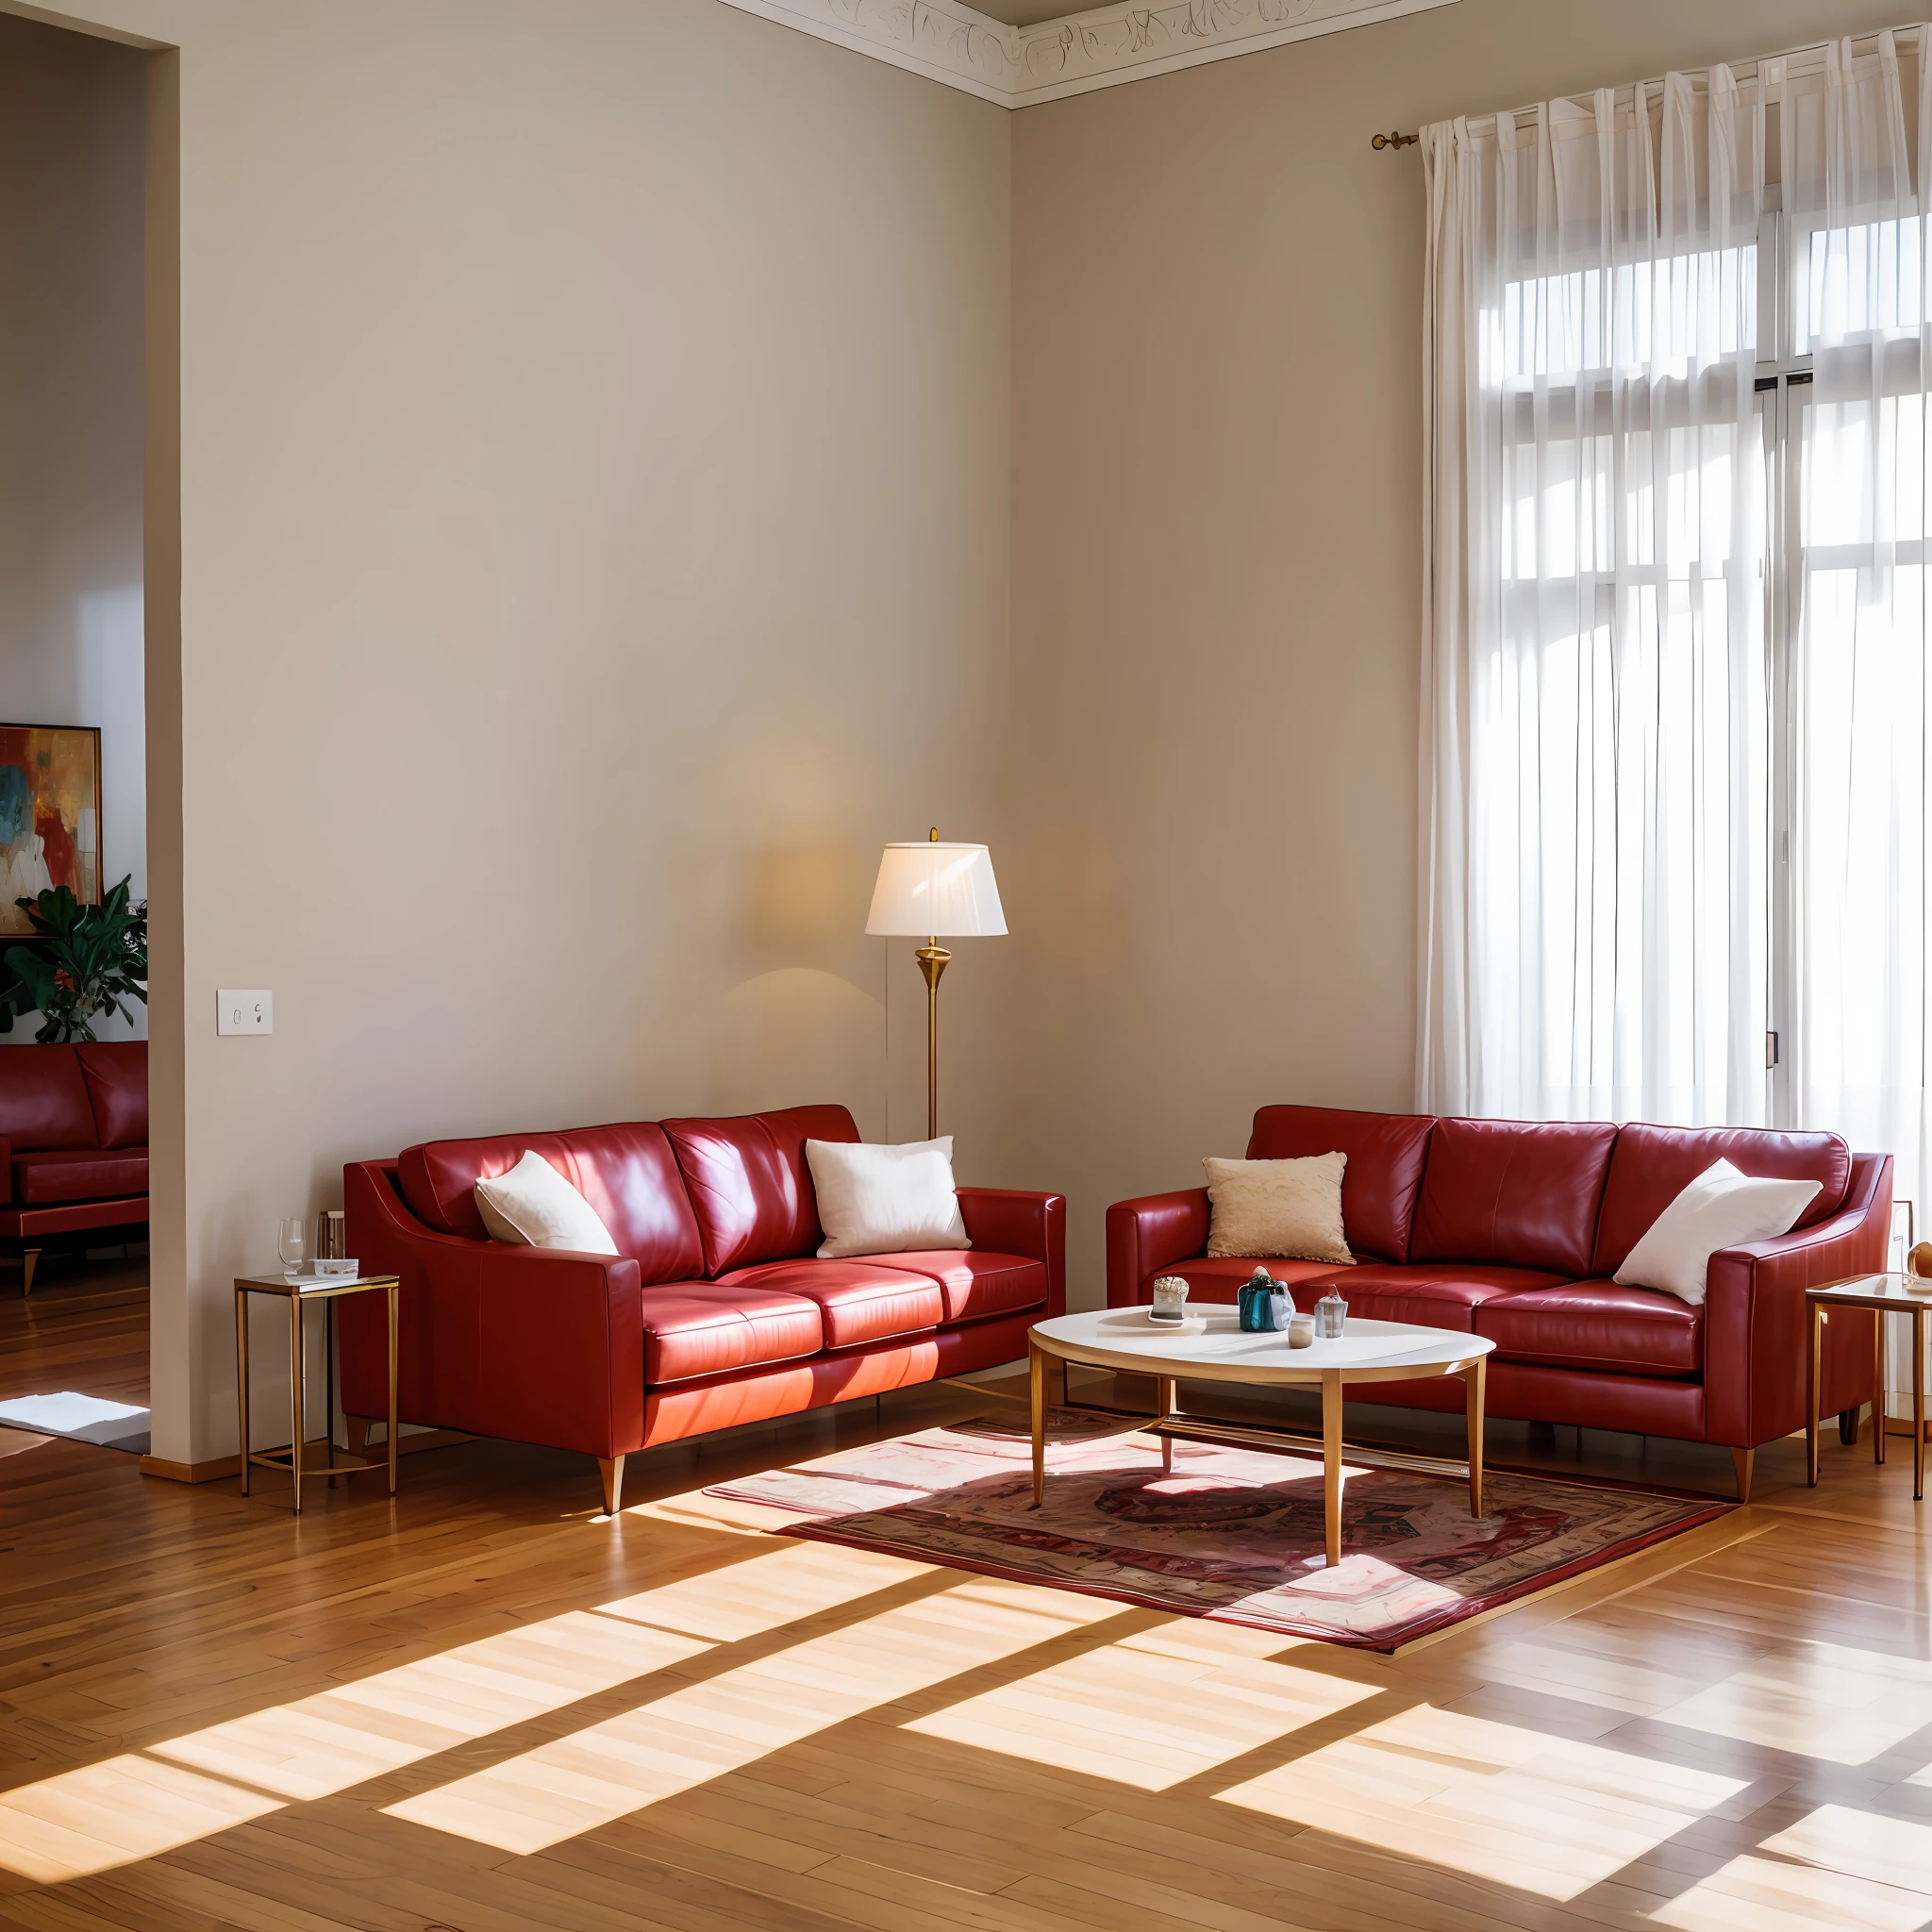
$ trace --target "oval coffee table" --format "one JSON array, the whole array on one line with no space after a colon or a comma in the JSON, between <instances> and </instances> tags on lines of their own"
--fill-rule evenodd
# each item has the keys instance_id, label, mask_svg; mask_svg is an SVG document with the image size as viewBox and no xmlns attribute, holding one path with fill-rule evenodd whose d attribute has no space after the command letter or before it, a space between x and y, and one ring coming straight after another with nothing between
<instances>
[{"instance_id":1,"label":"oval coffee table","mask_svg":"<svg viewBox=\"0 0 1932 1932\"><path fill-rule=\"evenodd\" d=\"M1319 1447L1323 1455L1326 1561L1332 1567L1341 1561L1343 1388L1366 1384L1460 1374L1466 1385L1467 1462L1375 1451L1357 1452L1352 1459L1377 1466L1467 1477L1473 1516L1482 1514L1482 1443L1486 1362L1496 1344L1474 1334L1350 1317L1343 1337L1292 1349L1282 1333L1241 1333L1235 1308L1215 1307L1192 1311L1206 1325L1191 1333L1155 1327L1143 1307L1068 1314L1033 1326L1029 1339L1034 1507L1043 1502L1046 1395L1050 1360L1155 1377L1161 1408L1148 1426L1162 1439L1164 1465L1171 1470L1174 1436L1304 1451ZM1175 1384L1180 1380L1321 1390L1324 1431L1319 1439L1185 1416L1175 1404Z\"/></svg>"}]
</instances>

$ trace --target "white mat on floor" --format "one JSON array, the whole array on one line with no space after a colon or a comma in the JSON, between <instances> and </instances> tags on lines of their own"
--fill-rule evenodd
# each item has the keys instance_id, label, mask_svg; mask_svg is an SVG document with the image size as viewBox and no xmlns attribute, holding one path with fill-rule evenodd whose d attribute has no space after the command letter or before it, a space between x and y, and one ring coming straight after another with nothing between
<instances>
[{"instance_id":1,"label":"white mat on floor","mask_svg":"<svg viewBox=\"0 0 1932 1932\"><path fill-rule=\"evenodd\" d=\"M0 1425L98 1444L135 1454L146 1454L149 1443L149 1410L74 1391L59 1391L0 1401Z\"/></svg>"}]
</instances>

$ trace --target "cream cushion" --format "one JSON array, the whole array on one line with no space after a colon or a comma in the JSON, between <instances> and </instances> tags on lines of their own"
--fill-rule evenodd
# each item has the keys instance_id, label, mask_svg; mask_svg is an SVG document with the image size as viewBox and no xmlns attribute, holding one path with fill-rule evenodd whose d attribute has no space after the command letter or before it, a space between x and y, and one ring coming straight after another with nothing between
<instances>
[{"instance_id":1,"label":"cream cushion","mask_svg":"<svg viewBox=\"0 0 1932 1932\"><path fill-rule=\"evenodd\" d=\"M963 1250L970 1246L955 1190L951 1135L926 1141L898 1144L828 1142L808 1139L804 1143L816 1191L820 1222L825 1237L817 1253L824 1259L906 1251Z\"/></svg>"},{"instance_id":2,"label":"cream cushion","mask_svg":"<svg viewBox=\"0 0 1932 1932\"><path fill-rule=\"evenodd\" d=\"M1789 1232L1821 1189L1818 1181L1750 1178L1722 1158L1679 1192L1637 1243L1613 1277L1617 1283L1663 1291L1695 1306L1705 1301L1708 1260L1712 1254L1746 1242L1771 1239Z\"/></svg>"},{"instance_id":3,"label":"cream cushion","mask_svg":"<svg viewBox=\"0 0 1932 1932\"><path fill-rule=\"evenodd\" d=\"M1210 1206L1209 1257L1299 1258L1353 1266L1354 1258L1346 1243L1341 1206L1341 1185L1347 1156L1340 1151L1313 1157L1257 1160L1205 1158Z\"/></svg>"},{"instance_id":4,"label":"cream cushion","mask_svg":"<svg viewBox=\"0 0 1932 1932\"><path fill-rule=\"evenodd\" d=\"M477 1180L474 1191L479 1212L491 1237L502 1241L613 1256L620 1251L604 1223L578 1190L541 1155L527 1149L516 1166L501 1176Z\"/></svg>"}]
</instances>

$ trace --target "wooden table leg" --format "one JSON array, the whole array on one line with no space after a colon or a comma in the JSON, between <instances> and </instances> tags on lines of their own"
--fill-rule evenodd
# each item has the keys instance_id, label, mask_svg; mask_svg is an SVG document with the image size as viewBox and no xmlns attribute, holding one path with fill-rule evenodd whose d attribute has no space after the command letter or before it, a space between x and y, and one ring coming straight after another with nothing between
<instances>
[{"instance_id":1,"label":"wooden table leg","mask_svg":"<svg viewBox=\"0 0 1932 1932\"><path fill-rule=\"evenodd\" d=\"M1160 1422L1165 1423L1171 1420L1174 1412L1175 1380L1170 1377L1160 1377L1156 1379ZM1160 1438L1163 1474L1171 1475L1173 1468L1173 1438L1163 1432Z\"/></svg>"},{"instance_id":2,"label":"wooden table leg","mask_svg":"<svg viewBox=\"0 0 1932 1932\"><path fill-rule=\"evenodd\" d=\"M1808 1393L1806 1424L1807 1485L1815 1488L1820 1478L1820 1409L1822 1399L1823 1328L1827 1313L1822 1304L1812 1304L1808 1332L1809 1348L1807 1381Z\"/></svg>"},{"instance_id":3,"label":"wooden table leg","mask_svg":"<svg viewBox=\"0 0 1932 1932\"><path fill-rule=\"evenodd\" d=\"M1342 1387L1341 1371L1324 1370L1322 1378L1324 1460L1324 1547L1327 1567L1336 1567L1341 1560L1342 1461Z\"/></svg>"},{"instance_id":4,"label":"wooden table leg","mask_svg":"<svg viewBox=\"0 0 1932 1932\"><path fill-rule=\"evenodd\" d=\"M1874 1430L1874 1464L1882 1464L1886 1458L1885 1436L1886 1402L1886 1314L1881 1310L1874 1309L1874 1419L1877 1424Z\"/></svg>"},{"instance_id":5,"label":"wooden table leg","mask_svg":"<svg viewBox=\"0 0 1932 1932\"><path fill-rule=\"evenodd\" d=\"M300 1515L302 1508L302 1452L304 1432L303 1339L302 1303L299 1294L291 1294L288 1299L290 1314L291 1441L291 1462L294 1513Z\"/></svg>"},{"instance_id":6,"label":"wooden table leg","mask_svg":"<svg viewBox=\"0 0 1932 1932\"><path fill-rule=\"evenodd\" d=\"M399 1450L398 1375L399 1284L386 1290L388 1307L388 1341L389 1401L387 1421L389 1493L393 1497L397 1489L397 1461Z\"/></svg>"},{"instance_id":7,"label":"wooden table leg","mask_svg":"<svg viewBox=\"0 0 1932 1932\"><path fill-rule=\"evenodd\" d=\"M1037 1342L1029 1342L1029 1367L1031 1441L1034 1496L1031 1507L1037 1509L1043 1505L1044 1472L1045 1419L1048 1369L1048 1357Z\"/></svg>"},{"instance_id":8,"label":"wooden table leg","mask_svg":"<svg viewBox=\"0 0 1932 1932\"><path fill-rule=\"evenodd\" d=\"M238 1377L238 1416L241 1456L241 1493L246 1497L250 1491L249 1352L248 1297L246 1291L237 1289L235 1296L236 1307Z\"/></svg>"},{"instance_id":9,"label":"wooden table leg","mask_svg":"<svg viewBox=\"0 0 1932 1932\"><path fill-rule=\"evenodd\" d=\"M1487 1356L1463 1373L1466 1387L1467 1457L1469 1467L1470 1506L1472 1516L1480 1520L1484 1513L1483 1494L1484 1481L1484 1430Z\"/></svg>"},{"instance_id":10,"label":"wooden table leg","mask_svg":"<svg viewBox=\"0 0 1932 1932\"><path fill-rule=\"evenodd\" d=\"M1924 1488L1925 1441L1924 1344L1923 1305L1914 1304L1911 1308L1913 1364L1912 1369L1914 1501L1923 1500Z\"/></svg>"}]
</instances>

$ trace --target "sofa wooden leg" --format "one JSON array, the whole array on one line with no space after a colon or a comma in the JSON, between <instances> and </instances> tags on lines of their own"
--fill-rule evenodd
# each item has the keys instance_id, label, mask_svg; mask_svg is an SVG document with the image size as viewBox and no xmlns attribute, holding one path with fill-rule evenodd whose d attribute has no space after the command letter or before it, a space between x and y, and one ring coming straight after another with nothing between
<instances>
[{"instance_id":1,"label":"sofa wooden leg","mask_svg":"<svg viewBox=\"0 0 1932 1932\"><path fill-rule=\"evenodd\" d=\"M606 1514L614 1517L621 1508L621 1493L625 1457L619 1456L612 1458L598 1458L602 1480Z\"/></svg>"},{"instance_id":2,"label":"sofa wooden leg","mask_svg":"<svg viewBox=\"0 0 1932 1932\"><path fill-rule=\"evenodd\" d=\"M359 1457L367 1456L370 1433L375 1424L373 1419L344 1414L346 1446L349 1454Z\"/></svg>"},{"instance_id":3,"label":"sofa wooden leg","mask_svg":"<svg viewBox=\"0 0 1932 1932\"><path fill-rule=\"evenodd\" d=\"M1732 1449L1738 1500L1741 1503L1749 1503L1755 1456L1754 1449Z\"/></svg>"},{"instance_id":4,"label":"sofa wooden leg","mask_svg":"<svg viewBox=\"0 0 1932 1932\"><path fill-rule=\"evenodd\" d=\"M27 1248L24 1256L24 1297L30 1295L37 1265L42 1250L35 1248Z\"/></svg>"},{"instance_id":5,"label":"sofa wooden leg","mask_svg":"<svg viewBox=\"0 0 1932 1932\"><path fill-rule=\"evenodd\" d=\"M1855 1447L1860 1438L1862 1407L1855 1406L1840 1411L1838 1418L1839 1434L1841 1444Z\"/></svg>"}]
</instances>

